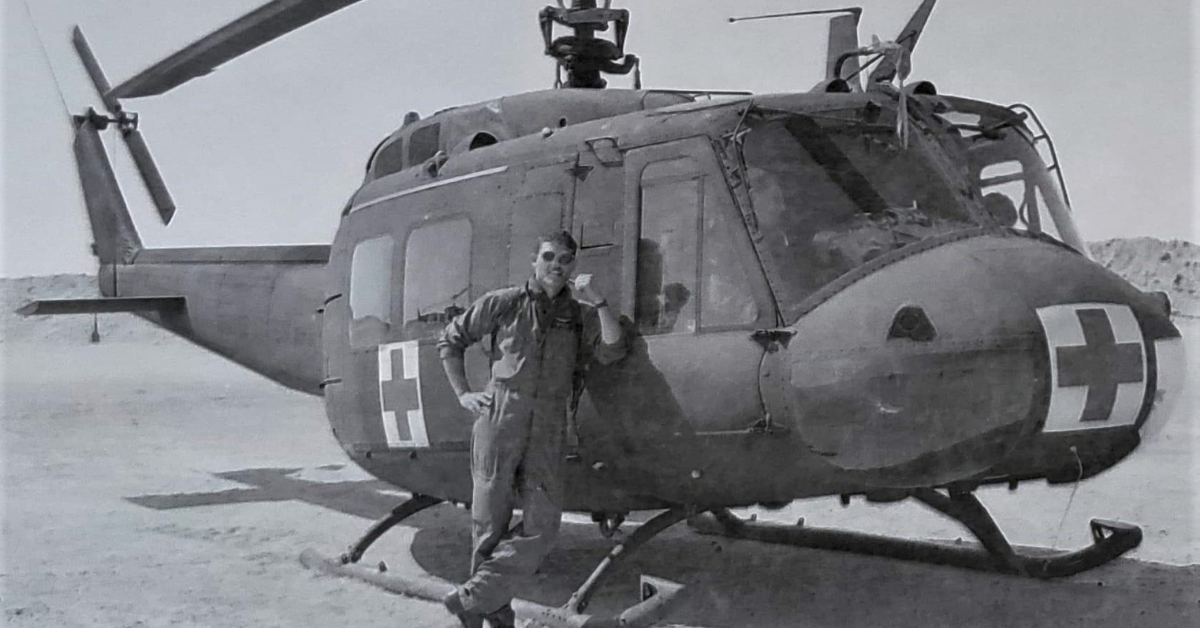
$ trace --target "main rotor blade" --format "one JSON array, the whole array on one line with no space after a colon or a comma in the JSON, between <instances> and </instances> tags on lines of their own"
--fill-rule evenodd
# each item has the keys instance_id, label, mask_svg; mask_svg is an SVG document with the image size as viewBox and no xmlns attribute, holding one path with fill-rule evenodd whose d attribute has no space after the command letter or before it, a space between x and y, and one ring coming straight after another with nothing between
<instances>
[{"instance_id":1,"label":"main rotor blade","mask_svg":"<svg viewBox=\"0 0 1200 628\"><path fill-rule=\"evenodd\" d=\"M146 143L139 130L135 128L121 131L122 136L128 148L139 173L146 187L150 194L164 225L169 224L176 210L175 204L158 169Z\"/></svg>"},{"instance_id":2,"label":"main rotor blade","mask_svg":"<svg viewBox=\"0 0 1200 628\"><path fill-rule=\"evenodd\" d=\"M841 77L834 76L838 58L843 54L854 51L859 48L857 32L860 13L852 13L833 17L829 22L829 32L827 52L827 67L826 80L837 78L842 78L848 82L853 91L862 91L861 78L857 75L860 66L858 56L850 56L843 63L840 71Z\"/></svg>"},{"instance_id":3,"label":"main rotor blade","mask_svg":"<svg viewBox=\"0 0 1200 628\"><path fill-rule=\"evenodd\" d=\"M109 94L112 88L90 47L87 40L79 26L73 28L72 42L95 88L101 97L107 110L114 115L118 114L120 106L116 98Z\"/></svg>"},{"instance_id":4,"label":"main rotor blade","mask_svg":"<svg viewBox=\"0 0 1200 628\"><path fill-rule=\"evenodd\" d=\"M894 41L908 49L910 55L914 50L920 35L925 27L937 0L923 0ZM895 75L897 69L893 60L886 55L869 77L869 82L874 83L880 81L890 81Z\"/></svg>"},{"instance_id":5,"label":"main rotor blade","mask_svg":"<svg viewBox=\"0 0 1200 628\"><path fill-rule=\"evenodd\" d=\"M208 74L224 63L305 25L355 3L360 0L273 0L268 3L191 44L148 68L114 88L107 95L113 98L137 97L161 94L192 79Z\"/></svg>"}]
</instances>

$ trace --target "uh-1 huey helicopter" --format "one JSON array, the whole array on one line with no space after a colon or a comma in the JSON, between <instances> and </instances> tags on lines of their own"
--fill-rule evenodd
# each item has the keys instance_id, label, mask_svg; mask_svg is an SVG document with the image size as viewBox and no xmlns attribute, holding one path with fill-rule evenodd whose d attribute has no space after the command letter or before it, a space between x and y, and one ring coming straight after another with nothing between
<instances>
[{"instance_id":1,"label":"uh-1 huey helicopter","mask_svg":"<svg viewBox=\"0 0 1200 628\"><path fill-rule=\"evenodd\" d=\"M165 224L175 208L123 99L161 93L357 0L273 0L113 88L78 29L74 43L110 115L90 111L74 117L74 150L94 237L102 298L32 302L24 314L130 311L293 389L323 397L334 436L355 464L413 495L336 560L305 552L306 564L416 595L439 598L447 584L359 567L360 556L385 531L424 507L470 500L469 445L472 417L459 406L443 374L434 341L448 320L483 292L524 280L538 234L567 228L580 243L579 271L593 273L634 338L631 354L615 365L591 367L570 418L565 510L589 514L609 536L631 511L662 510L623 539L561 609L517 601L516 612L550 625L645 625L663 614L679 586L646 578L642 602L613 619L581 615L610 566L665 529L685 519L698 531L771 542L860 552L1045 578L1069 575L1107 562L1141 543L1139 527L1093 519L1093 545L1074 552L1029 556L1015 551L972 492L982 485L1081 481L1125 459L1166 414L1181 385L1183 348L1164 295L1144 293L1090 260L1070 214L1068 196L1050 139L1031 109L942 95L928 82L905 83L914 49L936 0L923 0L896 40L858 46L858 8L838 10L830 21L826 79L806 93L768 94L644 89L606 89L603 75L638 73L639 59L623 50L630 13L588 0L546 7L539 16L546 51L557 63L556 88L447 109L423 119L413 113L370 154L363 183L345 206L331 246L143 248L98 134L114 123L128 146ZM886 502L912 498L966 525L983 549L740 520L728 509L834 495ZM468 372L476 387L487 377L487 356L480 350L468 355Z\"/></svg>"}]
</instances>

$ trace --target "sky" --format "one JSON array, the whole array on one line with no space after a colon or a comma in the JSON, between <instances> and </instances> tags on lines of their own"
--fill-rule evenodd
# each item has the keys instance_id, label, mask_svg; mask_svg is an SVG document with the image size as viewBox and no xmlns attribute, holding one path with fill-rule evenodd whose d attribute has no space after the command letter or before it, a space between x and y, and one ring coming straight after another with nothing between
<instances>
[{"instance_id":1,"label":"sky","mask_svg":"<svg viewBox=\"0 0 1200 628\"><path fill-rule=\"evenodd\" d=\"M543 55L536 14L548 1L471 1L364 0L229 63L162 96L124 101L125 109L140 113L143 132L179 208L171 226L162 226L114 129L104 137L144 244L150 247L330 243L337 228L339 211L360 182L369 152L412 109L426 116L444 108L553 86L554 62ZM1076 217L1086 240L1144 236L1200 242L1200 156L1200 83L1197 62L1200 4L1184 0L1097 3L1093 0L941 0L915 52L911 80L931 80L942 93L1033 106L1056 143ZM0 98L0 277L96 271L88 249L91 240L72 155L68 115L100 104L70 44L70 28L80 24L113 85L261 4L265 0L5 0L0 5L3 92ZM840 6L816 0L616 0L633 14L626 49L641 56L645 88L744 89L759 93L805 91L823 77L826 23L822 16L729 24L727 17ZM861 40L894 38L920 0L862 0ZM629 87L628 78L616 77L611 86Z\"/></svg>"}]
</instances>

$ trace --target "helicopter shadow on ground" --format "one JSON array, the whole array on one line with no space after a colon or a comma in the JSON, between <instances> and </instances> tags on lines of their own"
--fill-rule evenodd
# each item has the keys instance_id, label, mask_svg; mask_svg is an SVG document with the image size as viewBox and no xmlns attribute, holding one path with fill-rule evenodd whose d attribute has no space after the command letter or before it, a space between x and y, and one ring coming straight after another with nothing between
<instances>
[{"instance_id":1,"label":"helicopter shadow on ground","mask_svg":"<svg viewBox=\"0 0 1200 628\"><path fill-rule=\"evenodd\" d=\"M1178 567L1123 559L1073 578L1043 581L827 551L775 546L754 542L702 536L679 524L642 546L625 564L615 567L585 612L612 616L637 601L639 574L653 575L685 585L684 602L669 616L672 623L696 626L753 628L783 626L875 627L882 626L1077 626L1104 627L1197 625L1200 620L1200 566ZM613 542L600 536L594 526L565 522L558 545L521 596L546 605L560 606L606 554ZM468 513L448 507L436 507L405 522L418 529L410 551L421 568L433 575L456 583L466 579L470 545Z\"/></svg>"},{"instance_id":2,"label":"helicopter shadow on ground","mask_svg":"<svg viewBox=\"0 0 1200 628\"><path fill-rule=\"evenodd\" d=\"M796 548L700 535L679 524L654 538L613 569L586 612L612 616L637 601L639 574L669 579L685 586L683 603L670 616L671 621L684 625L714 627L822 626L853 627L902 626L1074 626L1103 627L1200 625L1200 565L1180 567L1122 559L1071 578L1043 581L827 551ZM382 519L396 504L397 497L385 483L376 481L314 482L294 476L300 469L247 469L216 474L246 486L225 491L127 497L128 501L157 511L222 504L297 500L370 520ZM562 605L612 547L613 540L602 538L595 525L565 521L558 544L521 596L552 607ZM417 530L409 549L420 570L454 583L467 579L471 540L468 512L442 504L407 518L402 525ZM649 513L634 513L620 534L629 532L634 522L647 520ZM364 562L395 559L375 550L369 552Z\"/></svg>"}]
</instances>

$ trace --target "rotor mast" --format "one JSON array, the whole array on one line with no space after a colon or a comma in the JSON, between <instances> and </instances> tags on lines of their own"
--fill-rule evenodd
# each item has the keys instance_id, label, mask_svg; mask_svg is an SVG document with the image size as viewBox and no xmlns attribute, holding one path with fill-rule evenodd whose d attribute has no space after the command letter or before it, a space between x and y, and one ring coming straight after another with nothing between
<instances>
[{"instance_id":1,"label":"rotor mast","mask_svg":"<svg viewBox=\"0 0 1200 628\"><path fill-rule=\"evenodd\" d=\"M608 83L600 74L626 75L639 66L638 56L624 53L624 44L629 22L629 10L611 8L611 0L605 0L604 8L597 8L597 0L572 0L569 8L560 0L557 6L547 6L538 14L545 46L545 54L554 58L557 62L555 87L603 89ZM553 27L555 23L572 29L574 34L553 38ZM607 31L610 23L614 25L615 41L596 37L597 32ZM635 72L635 89L640 89L640 75ZM564 68L567 74L565 86L560 75Z\"/></svg>"}]
</instances>

